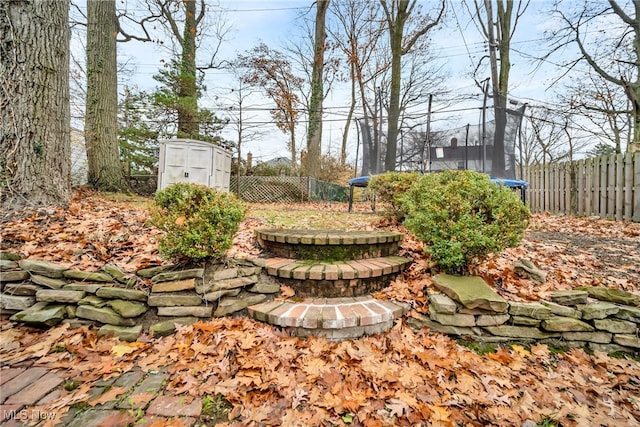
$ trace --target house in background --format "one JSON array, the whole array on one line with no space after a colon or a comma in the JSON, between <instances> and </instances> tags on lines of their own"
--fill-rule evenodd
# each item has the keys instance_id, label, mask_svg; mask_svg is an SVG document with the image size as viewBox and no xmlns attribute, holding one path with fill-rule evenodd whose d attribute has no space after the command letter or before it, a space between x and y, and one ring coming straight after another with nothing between
<instances>
[{"instance_id":1,"label":"house in background","mask_svg":"<svg viewBox=\"0 0 640 427\"><path fill-rule=\"evenodd\" d=\"M86 185L88 181L88 164L84 136L84 132L72 127L70 132L71 146L71 178L72 186Z\"/></svg>"}]
</instances>

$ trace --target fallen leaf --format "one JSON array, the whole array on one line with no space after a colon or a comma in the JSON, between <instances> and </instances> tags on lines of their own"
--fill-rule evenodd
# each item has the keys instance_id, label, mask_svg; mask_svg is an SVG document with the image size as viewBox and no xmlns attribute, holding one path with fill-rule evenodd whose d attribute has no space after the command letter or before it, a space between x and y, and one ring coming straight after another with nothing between
<instances>
[{"instance_id":1,"label":"fallen leaf","mask_svg":"<svg viewBox=\"0 0 640 427\"><path fill-rule=\"evenodd\" d=\"M146 344L135 342L115 345L111 348L111 352L117 357L121 357L127 354L133 353L134 352Z\"/></svg>"},{"instance_id":2,"label":"fallen leaf","mask_svg":"<svg viewBox=\"0 0 640 427\"><path fill-rule=\"evenodd\" d=\"M117 397L127 392L129 389L125 387L119 387L115 386L117 387L112 387L107 391L93 400L87 403L93 407L97 405L103 404L117 399Z\"/></svg>"}]
</instances>

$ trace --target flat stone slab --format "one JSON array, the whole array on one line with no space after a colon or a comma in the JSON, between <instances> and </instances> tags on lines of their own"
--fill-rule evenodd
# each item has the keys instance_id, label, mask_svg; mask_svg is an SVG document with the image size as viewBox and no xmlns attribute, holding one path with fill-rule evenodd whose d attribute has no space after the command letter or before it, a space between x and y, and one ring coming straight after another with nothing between
<instances>
[{"instance_id":1,"label":"flat stone slab","mask_svg":"<svg viewBox=\"0 0 640 427\"><path fill-rule=\"evenodd\" d=\"M187 316L189 317L178 317L160 322L151 325L149 329L153 336L164 336L169 335L175 332L176 328L175 327L176 324L185 325L191 325L199 321L198 317Z\"/></svg>"},{"instance_id":2,"label":"flat stone slab","mask_svg":"<svg viewBox=\"0 0 640 427\"><path fill-rule=\"evenodd\" d=\"M49 305L44 302L40 302L35 305L25 310L15 314L11 318L11 320L16 320L26 324L40 327L45 326L50 327L58 324L66 317L66 310L64 305Z\"/></svg>"},{"instance_id":3,"label":"flat stone slab","mask_svg":"<svg viewBox=\"0 0 640 427\"><path fill-rule=\"evenodd\" d=\"M198 306L185 306L163 307L158 307L157 312L159 316L168 316L183 317L188 316L206 318L211 317L213 313L213 305L206 306L204 305L200 305Z\"/></svg>"},{"instance_id":4,"label":"flat stone slab","mask_svg":"<svg viewBox=\"0 0 640 427\"><path fill-rule=\"evenodd\" d=\"M24 259L19 261L20 268L30 273L40 275L51 278L63 278L63 272L69 268L59 264L38 260L34 260Z\"/></svg>"},{"instance_id":5,"label":"flat stone slab","mask_svg":"<svg viewBox=\"0 0 640 427\"><path fill-rule=\"evenodd\" d=\"M104 307L100 308L89 305L79 305L76 311L76 316L80 318L92 320L106 324L110 324L120 326L134 326L135 322L132 318L124 318L116 313L115 311L110 308Z\"/></svg>"},{"instance_id":6,"label":"flat stone slab","mask_svg":"<svg viewBox=\"0 0 640 427\"><path fill-rule=\"evenodd\" d=\"M152 293L174 292L188 290L195 290L195 281L194 277L189 279L179 280L175 281L171 281L156 283L152 287Z\"/></svg>"},{"instance_id":7,"label":"flat stone slab","mask_svg":"<svg viewBox=\"0 0 640 427\"><path fill-rule=\"evenodd\" d=\"M59 290L49 289L41 289L36 294L36 301L52 302L65 303L75 304L82 299L85 295L84 291L67 290L57 289Z\"/></svg>"},{"instance_id":8,"label":"flat stone slab","mask_svg":"<svg viewBox=\"0 0 640 427\"><path fill-rule=\"evenodd\" d=\"M33 296L19 296L3 294L0 294L0 309L9 310L24 310L30 307L36 303L36 298Z\"/></svg>"},{"instance_id":9,"label":"flat stone slab","mask_svg":"<svg viewBox=\"0 0 640 427\"><path fill-rule=\"evenodd\" d=\"M600 300L631 306L640 307L640 295L635 294L617 289L601 287L579 287L575 290L586 291L590 297Z\"/></svg>"},{"instance_id":10,"label":"flat stone slab","mask_svg":"<svg viewBox=\"0 0 640 427\"><path fill-rule=\"evenodd\" d=\"M551 299L554 303L566 306L574 306L580 304L586 304L589 295L586 291L574 290L560 290L554 291L551 295Z\"/></svg>"},{"instance_id":11,"label":"flat stone slab","mask_svg":"<svg viewBox=\"0 0 640 427\"><path fill-rule=\"evenodd\" d=\"M439 290L468 309L480 308L498 313L505 313L508 309L508 303L500 296L488 286L482 278L475 276L456 276L445 274L439 274L433 277L433 283Z\"/></svg>"},{"instance_id":12,"label":"flat stone slab","mask_svg":"<svg viewBox=\"0 0 640 427\"><path fill-rule=\"evenodd\" d=\"M97 290L96 294L98 297L110 299L119 299L140 301L145 302L148 296L146 292L138 290L104 286Z\"/></svg>"},{"instance_id":13,"label":"flat stone slab","mask_svg":"<svg viewBox=\"0 0 640 427\"><path fill-rule=\"evenodd\" d=\"M28 279L30 276L29 272L22 270L16 270L14 271L9 271L3 272L0 276L0 283L11 282L21 282Z\"/></svg>"},{"instance_id":14,"label":"flat stone slab","mask_svg":"<svg viewBox=\"0 0 640 427\"><path fill-rule=\"evenodd\" d=\"M195 269L189 269L185 270L169 271L156 274L151 279L152 283L157 283L169 281L176 281L194 278L202 278L204 274L204 269L200 268Z\"/></svg>"},{"instance_id":15,"label":"flat stone slab","mask_svg":"<svg viewBox=\"0 0 640 427\"><path fill-rule=\"evenodd\" d=\"M88 272L80 270L66 270L62 273L64 278L82 281L95 282L113 282L114 278L109 275L110 274L99 272Z\"/></svg>"},{"instance_id":16,"label":"flat stone slab","mask_svg":"<svg viewBox=\"0 0 640 427\"><path fill-rule=\"evenodd\" d=\"M37 285L27 282L23 282L19 283L8 283L4 286L3 291L5 294L17 296L32 296L36 295L36 292L44 288Z\"/></svg>"},{"instance_id":17,"label":"flat stone slab","mask_svg":"<svg viewBox=\"0 0 640 427\"><path fill-rule=\"evenodd\" d=\"M99 328L98 333L97 333L99 337L112 335L117 337L122 340L131 342L136 341L142 332L142 325L138 325L130 327L119 326L106 324Z\"/></svg>"}]
</instances>

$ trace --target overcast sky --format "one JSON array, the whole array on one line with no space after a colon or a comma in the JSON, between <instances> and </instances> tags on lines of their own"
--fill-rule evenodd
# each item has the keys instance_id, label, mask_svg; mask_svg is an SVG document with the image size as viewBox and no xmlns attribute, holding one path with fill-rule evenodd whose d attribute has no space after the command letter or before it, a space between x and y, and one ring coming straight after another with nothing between
<instances>
[{"instance_id":1,"label":"overcast sky","mask_svg":"<svg viewBox=\"0 0 640 427\"><path fill-rule=\"evenodd\" d=\"M443 62L447 75L447 87L452 91L447 100L474 94L474 100L450 103L445 107L438 99L434 99L434 131L440 126L452 127L478 123L483 96L470 77L481 57L486 55L486 44L461 3L458 8L448 10L447 27L433 33L433 48L436 59ZM212 7L217 11L225 9L225 22L230 29L218 59L232 59L261 42L281 51L287 42L300 36L300 14L308 10L312 2L308 0L233 0ZM531 104L553 104L552 91L548 90L550 82L560 72L553 62L546 63L534 73L536 66L533 58L541 55L545 48L543 31L550 25L547 15L542 13L552 2L544 0L533 0L517 29L512 45L510 92L511 98ZM152 43L118 43L119 62L126 63L130 73L120 77L120 83L151 91L157 84L152 77L169 57L168 50ZM339 109L348 105L346 88L337 86L325 103L327 109L323 134L323 152L330 148L333 154L337 154L342 134L344 112ZM206 73L207 90L201 101L201 106L214 109L234 105L231 89L237 86L229 71L213 70ZM263 139L246 143L242 152L252 151L255 159L262 160L289 155L286 146L287 136L272 125L265 125ZM271 122L266 110L272 105L267 99L257 97L251 100L251 105L266 111L252 113L254 122ZM353 161L355 150L355 130L352 126L349 160ZM135 10L136 0L127 0L127 8ZM423 0L426 9L437 4L433 0ZM489 77L489 68L484 66L478 74ZM300 130L298 146L304 147L304 134ZM199 52L201 60L206 50L204 45ZM225 136L233 139L233 133L225 132ZM442 118L452 119L446 124ZM312 8L309 17L314 17Z\"/></svg>"}]
</instances>

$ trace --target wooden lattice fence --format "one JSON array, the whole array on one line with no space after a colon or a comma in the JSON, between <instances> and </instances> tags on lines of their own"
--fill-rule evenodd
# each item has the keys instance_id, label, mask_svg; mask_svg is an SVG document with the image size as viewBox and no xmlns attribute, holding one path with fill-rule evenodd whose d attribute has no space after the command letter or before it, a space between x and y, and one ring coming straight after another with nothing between
<instances>
[{"instance_id":1,"label":"wooden lattice fence","mask_svg":"<svg viewBox=\"0 0 640 427\"><path fill-rule=\"evenodd\" d=\"M244 176L240 177L240 185L238 189L237 176L231 176L230 191L239 193L241 199L251 202L293 202L316 201L346 201L347 195L346 187L341 186L316 180L310 177L268 176Z\"/></svg>"},{"instance_id":2,"label":"wooden lattice fence","mask_svg":"<svg viewBox=\"0 0 640 427\"><path fill-rule=\"evenodd\" d=\"M527 203L533 212L547 212L599 217L640 222L640 152L635 152L569 162L530 166L525 170L523 179L529 182L527 193Z\"/></svg>"}]
</instances>

